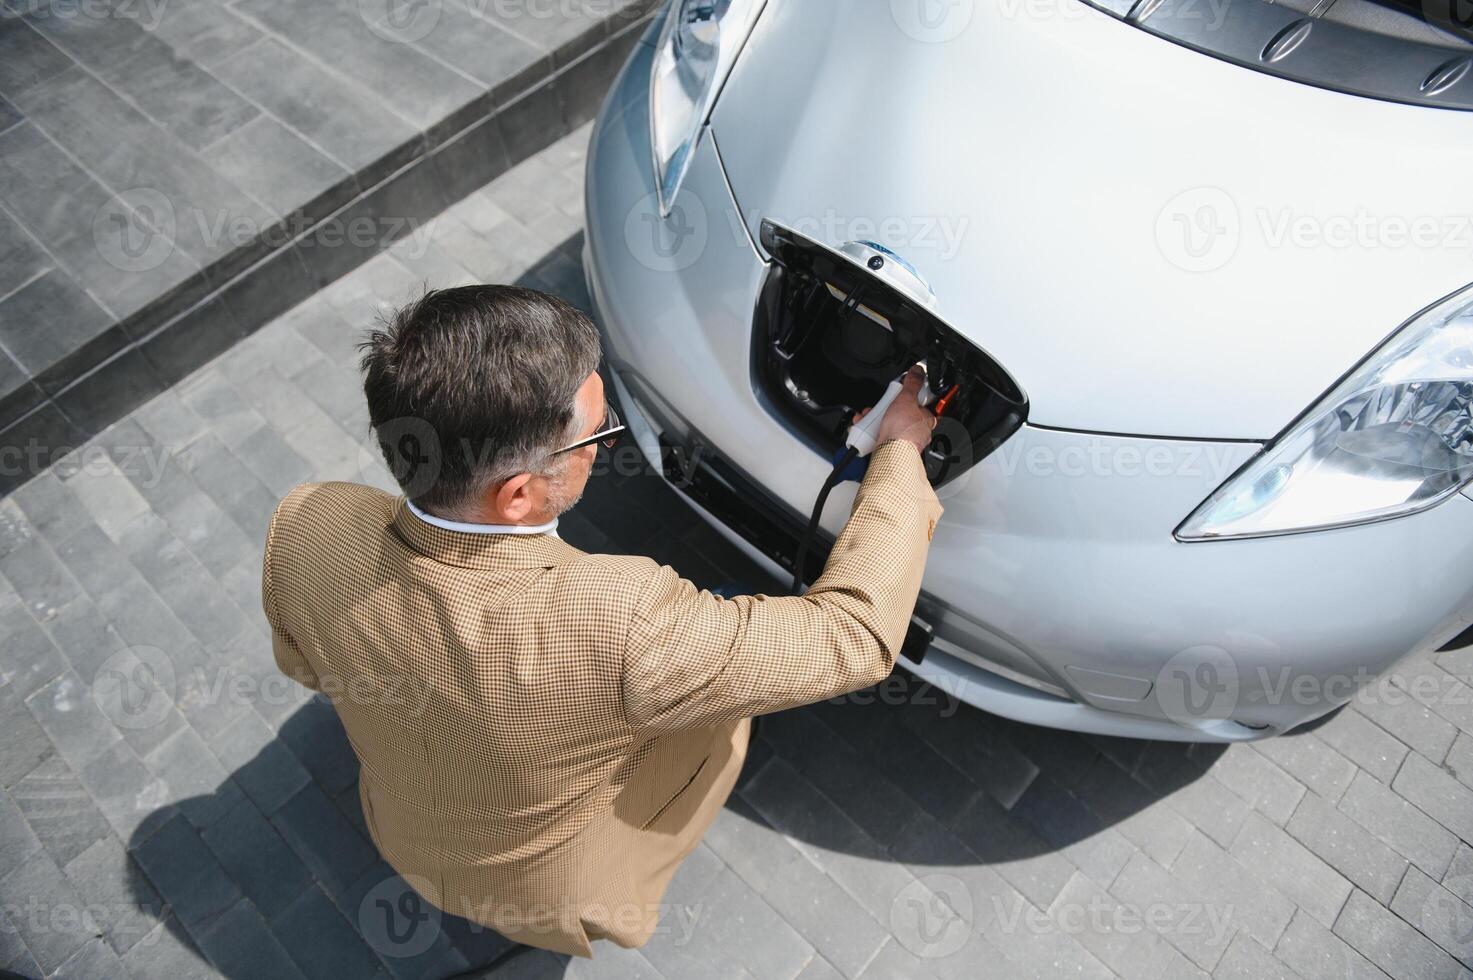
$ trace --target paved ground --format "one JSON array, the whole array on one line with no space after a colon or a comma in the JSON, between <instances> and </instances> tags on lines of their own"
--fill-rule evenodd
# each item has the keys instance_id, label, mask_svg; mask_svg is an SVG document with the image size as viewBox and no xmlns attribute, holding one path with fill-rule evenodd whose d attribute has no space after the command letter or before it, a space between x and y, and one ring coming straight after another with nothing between
<instances>
[{"instance_id":1,"label":"paved ground","mask_svg":"<svg viewBox=\"0 0 1473 980\"><path fill-rule=\"evenodd\" d=\"M647 0L0 0L0 452L30 443L76 445L404 233L591 116L652 6ZM0 492L16 486L0 473Z\"/></svg>"},{"instance_id":2,"label":"paved ground","mask_svg":"<svg viewBox=\"0 0 1473 980\"><path fill-rule=\"evenodd\" d=\"M257 602L261 533L277 497L305 479L387 480L369 452L354 371L353 336L378 309L428 282L525 279L583 302L577 243L583 131L532 159L436 221L432 238L409 240L302 304L0 503L0 907L0 963L28 975L170 977L411 977L453 974L497 944L424 918L363 837L353 762L331 708L276 678ZM1024 977L1228 978L1473 978L1473 650L1420 659L1314 732L1230 750L1082 737L1003 722L900 679L862 695L771 718L735 797L668 892L660 932L642 952L603 949L592 964L523 955L498 968L496 976L825 978ZM651 475L632 471L623 455L562 528L582 548L652 552L705 585L770 586Z\"/></svg>"}]
</instances>

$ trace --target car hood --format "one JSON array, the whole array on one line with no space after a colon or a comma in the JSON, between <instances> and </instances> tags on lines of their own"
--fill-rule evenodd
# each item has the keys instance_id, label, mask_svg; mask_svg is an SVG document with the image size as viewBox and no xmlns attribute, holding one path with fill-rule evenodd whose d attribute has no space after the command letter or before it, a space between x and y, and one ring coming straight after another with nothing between
<instances>
[{"instance_id":1,"label":"car hood","mask_svg":"<svg viewBox=\"0 0 1473 980\"><path fill-rule=\"evenodd\" d=\"M1264 439L1272 437L1414 312L1473 279L1473 233L1459 178L1473 163L1464 114L1333 93L1237 67L1154 37L1072 0L846 3L841 0L771 0L713 113L711 128L741 213L729 223L754 235L767 217L835 246L850 240L877 240L910 261L935 290L938 315L995 357L1026 389L1034 424L1095 431L1199 438ZM907 15L929 7L945 14L934 22Z\"/></svg>"}]
</instances>

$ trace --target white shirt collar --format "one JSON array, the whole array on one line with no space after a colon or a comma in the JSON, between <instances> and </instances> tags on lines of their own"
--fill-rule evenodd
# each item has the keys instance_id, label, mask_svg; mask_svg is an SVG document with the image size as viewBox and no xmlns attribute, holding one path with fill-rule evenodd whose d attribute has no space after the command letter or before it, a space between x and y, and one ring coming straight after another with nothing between
<instances>
[{"instance_id":1,"label":"white shirt collar","mask_svg":"<svg viewBox=\"0 0 1473 980\"><path fill-rule=\"evenodd\" d=\"M555 536L558 523L556 518L548 523L534 526L522 525L494 525L451 521L424 512L406 499L407 508L424 523L450 531L473 534L500 534L523 535L551 534Z\"/></svg>"}]
</instances>

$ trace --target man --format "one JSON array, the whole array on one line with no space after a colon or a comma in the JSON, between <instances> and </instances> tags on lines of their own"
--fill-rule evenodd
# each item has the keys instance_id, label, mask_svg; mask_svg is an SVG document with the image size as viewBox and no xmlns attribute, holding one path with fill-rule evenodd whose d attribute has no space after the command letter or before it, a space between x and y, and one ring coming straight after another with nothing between
<instances>
[{"instance_id":1,"label":"man","mask_svg":"<svg viewBox=\"0 0 1473 980\"><path fill-rule=\"evenodd\" d=\"M597 331L588 318L554 297L514 287L474 286L427 293L364 343L365 388L372 424L406 498L344 483L299 486L276 509L266 547L262 597L280 669L333 700L361 764L360 797L371 836L386 860L437 905L527 944L587 957L596 938L639 947L652 935L664 889L725 802L745 758L751 717L840 695L886 678L908 627L939 506L920 461L935 419L916 405L917 371L885 416L867 477L822 575L804 597L716 597L644 557L586 555L556 537L556 518L580 498L599 444L621 429L605 399Z\"/></svg>"}]
</instances>

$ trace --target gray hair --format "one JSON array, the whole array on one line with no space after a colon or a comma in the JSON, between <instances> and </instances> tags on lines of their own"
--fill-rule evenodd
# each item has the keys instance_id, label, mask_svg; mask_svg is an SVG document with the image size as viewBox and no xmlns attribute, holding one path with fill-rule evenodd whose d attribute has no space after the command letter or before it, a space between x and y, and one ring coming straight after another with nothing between
<instances>
[{"instance_id":1,"label":"gray hair","mask_svg":"<svg viewBox=\"0 0 1473 980\"><path fill-rule=\"evenodd\" d=\"M588 317L559 298L534 290L511 286L468 286L430 292L400 310L361 345L365 392L371 421L387 464L406 495L421 509L446 517L469 516L487 489L521 472L556 474L565 462L550 455L571 440L586 422L576 409L576 394L602 358L598 330Z\"/></svg>"}]
</instances>

